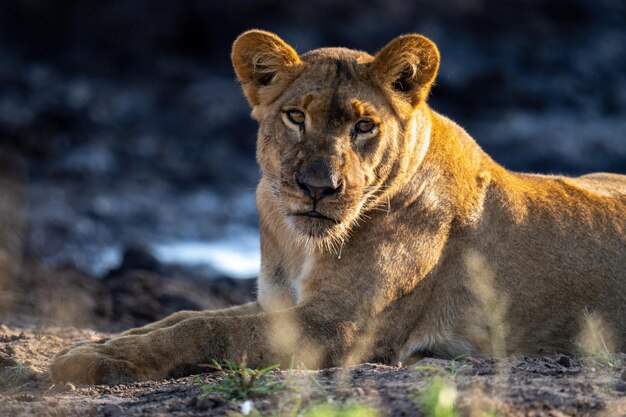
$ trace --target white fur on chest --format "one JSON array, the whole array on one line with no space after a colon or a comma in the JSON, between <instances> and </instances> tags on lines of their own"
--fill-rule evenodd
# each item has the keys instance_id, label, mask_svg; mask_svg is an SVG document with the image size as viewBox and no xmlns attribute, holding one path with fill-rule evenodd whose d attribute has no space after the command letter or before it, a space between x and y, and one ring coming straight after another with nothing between
<instances>
[{"instance_id":1,"label":"white fur on chest","mask_svg":"<svg viewBox=\"0 0 626 417\"><path fill-rule=\"evenodd\" d=\"M296 303L297 304L301 302L303 298L303 293L304 284L310 276L312 271L315 264L315 258L312 254L307 254L304 258L299 273L297 273L291 281L292 288L292 292L294 295Z\"/></svg>"}]
</instances>

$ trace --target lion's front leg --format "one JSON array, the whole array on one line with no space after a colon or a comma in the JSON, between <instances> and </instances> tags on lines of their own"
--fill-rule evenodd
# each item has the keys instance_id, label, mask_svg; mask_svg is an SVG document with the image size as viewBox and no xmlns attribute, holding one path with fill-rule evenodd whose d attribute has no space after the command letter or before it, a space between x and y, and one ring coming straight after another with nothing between
<instances>
[{"instance_id":1,"label":"lion's front leg","mask_svg":"<svg viewBox=\"0 0 626 417\"><path fill-rule=\"evenodd\" d=\"M158 329L172 326L177 324L184 320L192 318L209 317L222 317L241 316L258 314L262 311L257 301L218 310L192 311L179 311L158 321L136 328L130 329L122 333L121 336L142 335ZM109 338L104 338L97 341L86 341L80 342L72 346L67 347L57 353L56 357L60 357L69 351L81 346L87 345L102 344L111 339Z\"/></svg>"},{"instance_id":2,"label":"lion's front leg","mask_svg":"<svg viewBox=\"0 0 626 417\"><path fill-rule=\"evenodd\" d=\"M220 319L199 318L188 319L172 326L154 330L145 334L135 335L122 335L99 344L95 343L79 345L58 355L50 367L54 382L64 382L68 381L89 384L113 384L125 381L166 378L175 372L178 367L207 363L208 357L204 352L211 352L217 355L219 345L216 341L225 338L224 331L220 332Z\"/></svg>"},{"instance_id":3,"label":"lion's front leg","mask_svg":"<svg viewBox=\"0 0 626 417\"><path fill-rule=\"evenodd\" d=\"M169 327L191 318L210 317L226 317L252 315L260 313L261 309L257 301L218 310L192 311L180 311L153 323L150 323L141 327L130 329L122 333L122 335L138 335L145 334L157 329L162 328Z\"/></svg>"},{"instance_id":4,"label":"lion's front leg","mask_svg":"<svg viewBox=\"0 0 626 417\"><path fill-rule=\"evenodd\" d=\"M340 358L347 348L341 335L342 324L334 321L330 323L308 312L306 308L295 308L288 311L236 317L201 317L186 319L172 326L154 330L142 335L124 335L101 344L89 344L76 347L57 357L51 367L52 378L57 382L73 382L95 384L110 384L124 381L165 378L208 363L213 359L239 361L246 356L249 366L256 367L277 363L287 367L294 359L297 363L304 362L311 366L317 366L333 364L332 358Z\"/></svg>"}]
</instances>

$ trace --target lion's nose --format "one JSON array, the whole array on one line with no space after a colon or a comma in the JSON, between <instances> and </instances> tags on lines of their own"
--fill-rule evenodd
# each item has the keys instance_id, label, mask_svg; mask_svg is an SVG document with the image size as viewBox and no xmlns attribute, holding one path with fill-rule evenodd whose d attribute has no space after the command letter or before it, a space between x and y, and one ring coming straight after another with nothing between
<instances>
[{"instance_id":1,"label":"lion's nose","mask_svg":"<svg viewBox=\"0 0 626 417\"><path fill-rule=\"evenodd\" d=\"M312 185L302 181L299 178L297 181L299 187L307 194L316 202L322 199L333 195L339 192L341 188L341 184L339 184L335 187L328 185Z\"/></svg>"},{"instance_id":2,"label":"lion's nose","mask_svg":"<svg viewBox=\"0 0 626 417\"><path fill-rule=\"evenodd\" d=\"M330 162L322 158L316 158L304 164L298 170L296 174L296 181L299 187L315 202L338 193L341 188L341 181L339 177L332 168Z\"/></svg>"}]
</instances>

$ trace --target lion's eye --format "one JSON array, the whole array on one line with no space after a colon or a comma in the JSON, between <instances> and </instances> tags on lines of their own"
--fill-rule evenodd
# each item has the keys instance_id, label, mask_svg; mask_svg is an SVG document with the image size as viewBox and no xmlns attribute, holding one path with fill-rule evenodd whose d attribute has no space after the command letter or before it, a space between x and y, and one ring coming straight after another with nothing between
<instances>
[{"instance_id":1,"label":"lion's eye","mask_svg":"<svg viewBox=\"0 0 626 417\"><path fill-rule=\"evenodd\" d=\"M376 127L376 124L371 121L367 120L362 120L358 122L357 122L355 126L355 131L357 134L361 134L370 133L374 131Z\"/></svg>"},{"instance_id":2,"label":"lion's eye","mask_svg":"<svg viewBox=\"0 0 626 417\"><path fill-rule=\"evenodd\" d=\"M286 115L289 121L297 125L303 125L305 121L305 115L302 111L296 110L290 110L286 112Z\"/></svg>"}]
</instances>

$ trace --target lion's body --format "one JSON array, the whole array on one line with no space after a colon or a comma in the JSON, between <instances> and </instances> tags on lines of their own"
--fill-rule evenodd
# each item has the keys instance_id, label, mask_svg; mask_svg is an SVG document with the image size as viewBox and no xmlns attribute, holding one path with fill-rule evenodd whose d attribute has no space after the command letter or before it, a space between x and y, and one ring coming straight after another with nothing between
<instances>
[{"instance_id":1,"label":"lion's body","mask_svg":"<svg viewBox=\"0 0 626 417\"><path fill-rule=\"evenodd\" d=\"M450 356L466 353L477 355L537 354L577 350L585 318L593 316L602 323L602 342L615 349L626 349L626 175L594 174L576 178L511 173L492 160L461 127L427 107L425 97L437 71L438 52L428 41L415 35L399 38L375 56L338 48L316 50L301 57L274 35L253 30L236 41L232 60L260 126L257 157L263 174L256 193L260 219L262 256L258 302L217 312L182 312L99 345L86 344L60 354L52 370L56 379L101 382L164 376L213 358L237 360L245 354L250 365L302 363L317 367L367 361L406 362L416 355L431 354Z\"/></svg>"},{"instance_id":2,"label":"lion's body","mask_svg":"<svg viewBox=\"0 0 626 417\"><path fill-rule=\"evenodd\" d=\"M397 337L387 361L402 361L415 350L425 349L438 354L455 355L467 352L492 354L493 329L489 328L489 305L476 304L474 279L492 280L505 310L496 320L504 322L504 352L528 354L573 351L584 311L597 311L610 323L621 349L626 349L626 269L626 175L594 174L578 178L517 174L506 171L486 156L462 129L433 111L433 135L420 171L432 181L426 188L420 174L386 209L369 213L370 219L358 228L342 249L340 260L336 253L307 251L292 243L290 231L271 214L274 210L261 191L259 201L264 239L268 239L267 250L273 254L264 264L259 302L267 309L276 304L272 297L283 292L294 305L322 291L330 290L345 297L354 292L379 302L376 309L390 320L380 328L382 338ZM485 271L476 271L467 265L467 256L481 256ZM348 295L337 290L336 286L349 290ZM271 274L277 269L283 270L283 275Z\"/></svg>"}]
</instances>

